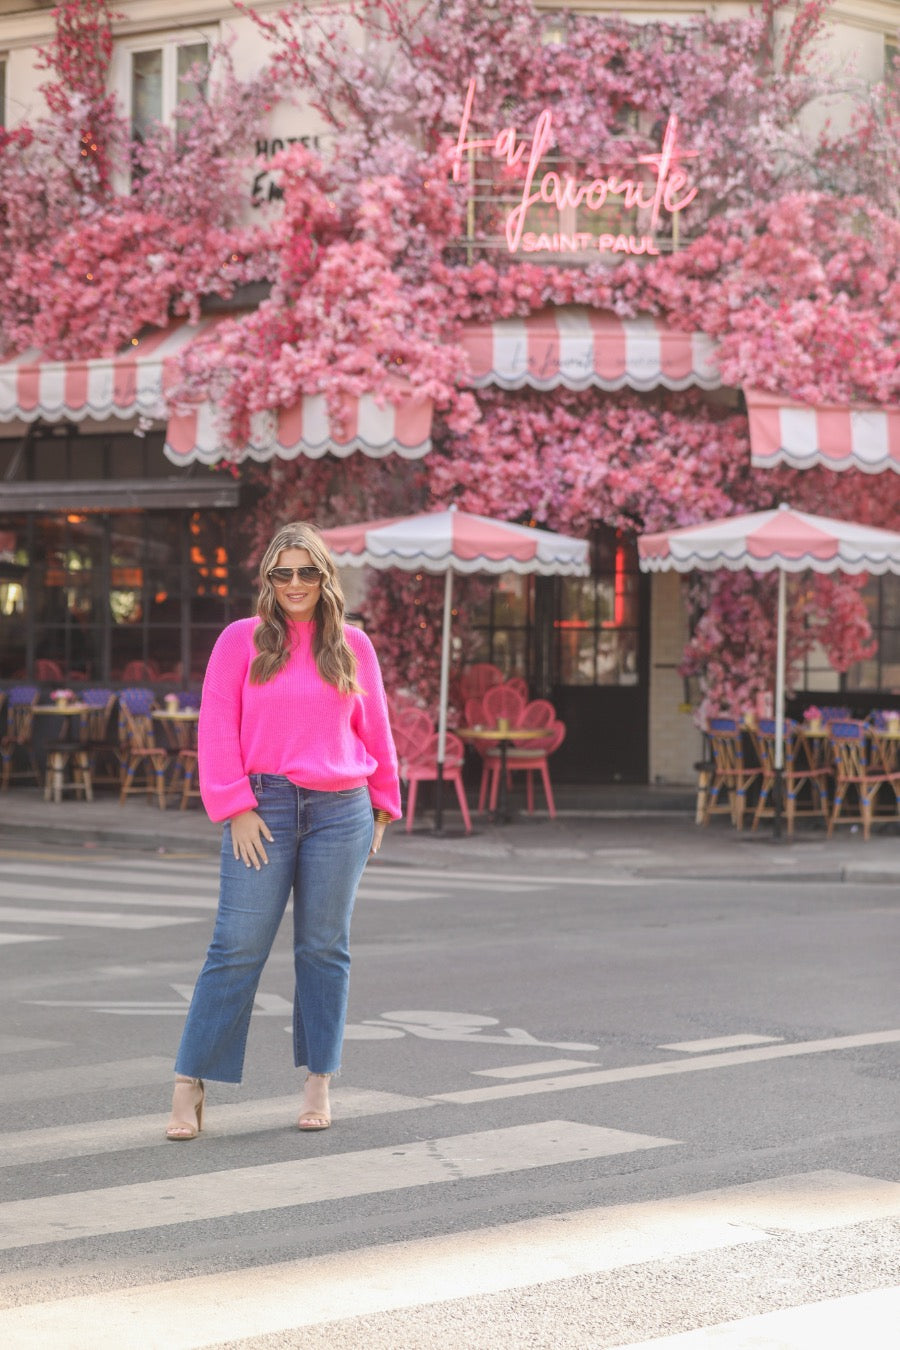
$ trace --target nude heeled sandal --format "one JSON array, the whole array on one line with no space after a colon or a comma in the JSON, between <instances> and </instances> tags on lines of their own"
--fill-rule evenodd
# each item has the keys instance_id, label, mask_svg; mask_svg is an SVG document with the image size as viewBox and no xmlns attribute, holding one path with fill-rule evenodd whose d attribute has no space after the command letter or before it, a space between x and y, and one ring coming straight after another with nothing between
<instances>
[{"instance_id":1,"label":"nude heeled sandal","mask_svg":"<svg viewBox=\"0 0 900 1350\"><path fill-rule=\"evenodd\" d=\"M201 1131L205 1094L205 1089L203 1080L180 1075L176 1077L173 1095L172 1118L166 1129L166 1138L173 1141L183 1141L195 1139ZM193 1110L196 1120L196 1125L178 1117L182 1113L186 1114L188 1109ZM193 1101L187 1101L187 1088L193 1089Z\"/></svg>"},{"instance_id":2,"label":"nude heeled sandal","mask_svg":"<svg viewBox=\"0 0 900 1350\"><path fill-rule=\"evenodd\" d=\"M331 1124L330 1110L325 1110L314 1108L305 1108L301 1111L297 1126L300 1131L309 1132L323 1130L329 1128ZM305 1081L308 1082L312 1078L326 1079L326 1093L327 1091L327 1081L331 1078L332 1074L316 1074L308 1073Z\"/></svg>"}]
</instances>

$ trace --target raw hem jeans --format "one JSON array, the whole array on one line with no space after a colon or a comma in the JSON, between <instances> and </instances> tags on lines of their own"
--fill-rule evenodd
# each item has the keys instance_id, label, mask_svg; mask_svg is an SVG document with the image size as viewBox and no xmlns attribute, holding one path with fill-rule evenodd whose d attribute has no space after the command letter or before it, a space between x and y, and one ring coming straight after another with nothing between
<instances>
[{"instance_id":1,"label":"raw hem jeans","mask_svg":"<svg viewBox=\"0 0 900 1350\"><path fill-rule=\"evenodd\" d=\"M295 980L293 1031L295 1064L319 1075L339 1070L349 983L349 928L356 892L373 840L373 815L367 787L329 793L300 788L281 775L253 774L249 780L259 803L257 809L273 836L273 843L263 840L269 861L258 870L233 857L230 825L226 821L222 840L219 907L212 940L194 991L177 1058L176 1074L240 1083L251 1013L261 974L293 888Z\"/></svg>"}]
</instances>

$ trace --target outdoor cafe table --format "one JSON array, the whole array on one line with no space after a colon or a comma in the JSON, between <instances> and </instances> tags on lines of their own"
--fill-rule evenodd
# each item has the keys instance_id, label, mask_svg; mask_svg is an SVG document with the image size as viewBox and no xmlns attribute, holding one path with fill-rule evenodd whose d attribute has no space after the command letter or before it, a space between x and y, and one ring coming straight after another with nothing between
<instances>
[{"instance_id":1,"label":"outdoor cafe table","mask_svg":"<svg viewBox=\"0 0 900 1350\"><path fill-rule=\"evenodd\" d=\"M92 710L91 706L85 703L73 702L66 703L57 702L49 704L36 704L32 710L35 715L54 716L60 719L60 740L71 718L76 717L80 720L88 715ZM58 749L48 751L47 776L44 796L47 801L61 802L63 797L63 777L66 760L66 753ZM93 797L89 771L80 784L86 800L92 801ZM79 753L85 757L81 767L86 768L87 748Z\"/></svg>"},{"instance_id":2,"label":"outdoor cafe table","mask_svg":"<svg viewBox=\"0 0 900 1350\"><path fill-rule=\"evenodd\" d=\"M546 738L549 733L548 727L532 728L500 727L487 728L473 727L458 729L455 734L465 742L489 747L498 746L500 754L500 774L497 810L494 814L494 823L509 823L511 819L508 801L507 774L507 754L510 747L532 740Z\"/></svg>"},{"instance_id":3,"label":"outdoor cafe table","mask_svg":"<svg viewBox=\"0 0 900 1350\"><path fill-rule=\"evenodd\" d=\"M175 751L195 748L196 730L199 719L199 711L192 709L170 711L166 710L154 710L151 714L152 718L161 724L169 747Z\"/></svg>"}]
</instances>

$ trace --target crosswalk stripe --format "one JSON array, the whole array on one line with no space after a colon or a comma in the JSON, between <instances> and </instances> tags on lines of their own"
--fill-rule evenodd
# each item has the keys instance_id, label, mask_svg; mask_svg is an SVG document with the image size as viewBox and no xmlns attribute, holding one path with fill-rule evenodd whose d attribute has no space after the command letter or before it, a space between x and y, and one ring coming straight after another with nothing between
<instances>
[{"instance_id":1,"label":"crosswalk stripe","mask_svg":"<svg viewBox=\"0 0 900 1350\"><path fill-rule=\"evenodd\" d=\"M193 871L179 867L170 867L160 864L106 867L99 866L92 860L84 863L62 865L54 863L41 864L35 863L20 864L13 866L0 864L0 883L11 884L21 882L23 878L40 878L64 881L89 878L96 881L117 884L134 885L138 878L143 885L156 881L161 888L171 886L173 880L199 887L217 884L218 868L207 868L202 871Z\"/></svg>"},{"instance_id":2,"label":"crosswalk stripe","mask_svg":"<svg viewBox=\"0 0 900 1350\"><path fill-rule=\"evenodd\" d=\"M868 1350L895 1350L900 1339L900 1286L840 1297L748 1317L647 1341L623 1343L612 1350L751 1350L754 1346L768 1350L835 1350L839 1347L861 1346Z\"/></svg>"},{"instance_id":3,"label":"crosswalk stripe","mask_svg":"<svg viewBox=\"0 0 900 1350\"><path fill-rule=\"evenodd\" d=\"M556 1120L360 1151L191 1176L18 1201L0 1205L0 1249L7 1249L224 1217L309 1204L549 1166L670 1145L677 1141L601 1127Z\"/></svg>"},{"instance_id":4,"label":"crosswalk stripe","mask_svg":"<svg viewBox=\"0 0 900 1350\"><path fill-rule=\"evenodd\" d=\"M5 1071L3 1079L5 1097L8 1103L23 1103L103 1090L108 1095L120 1087L143 1086L157 1082L169 1084L173 1073L171 1060L160 1057L131 1058L126 1060L51 1069L29 1070L18 1072Z\"/></svg>"},{"instance_id":5,"label":"crosswalk stripe","mask_svg":"<svg viewBox=\"0 0 900 1350\"><path fill-rule=\"evenodd\" d=\"M110 911L57 909L49 910L10 906L0 906L0 921L27 924L55 924L67 926L141 930L200 922L199 918L141 914L121 914Z\"/></svg>"},{"instance_id":6,"label":"crosswalk stripe","mask_svg":"<svg viewBox=\"0 0 900 1350\"><path fill-rule=\"evenodd\" d=\"M30 942L49 942L59 940L55 936L49 935L15 934L0 934L0 946L12 945Z\"/></svg>"},{"instance_id":7,"label":"crosswalk stripe","mask_svg":"<svg viewBox=\"0 0 900 1350\"><path fill-rule=\"evenodd\" d=\"M101 1138L103 1154L135 1148L172 1147L164 1137L164 1128L168 1115L169 1081L172 1075L172 1065L162 1064L163 1073L155 1076L167 1080L160 1091L160 1108L152 1114L0 1134L0 1165L7 1167L85 1156L96 1156ZM212 1138L254 1134L267 1129L293 1130L301 1100L299 1091L291 1095L233 1103L216 1103L203 1133ZM437 1104L430 1100L377 1090L336 1086L330 1095L336 1120L345 1120L431 1108Z\"/></svg>"},{"instance_id":8,"label":"crosswalk stripe","mask_svg":"<svg viewBox=\"0 0 900 1350\"><path fill-rule=\"evenodd\" d=\"M57 885L41 885L33 882L18 886L0 882L0 900L16 900L29 903L64 904L75 904L89 902L119 907L152 906L170 908L213 910L217 907L218 897L215 891L204 894L188 895L181 891L174 891L170 888L154 892L131 890L102 891L95 886L67 886L64 890Z\"/></svg>"},{"instance_id":9,"label":"crosswalk stripe","mask_svg":"<svg viewBox=\"0 0 900 1350\"><path fill-rule=\"evenodd\" d=\"M149 1345L165 1345L168 1350L189 1350L352 1319L358 1324L372 1314L426 1307L682 1257L772 1242L781 1234L812 1234L900 1216L900 1184L875 1178L829 1171L794 1175L666 1199L590 1209L487 1228L109 1292L71 1297L0 1312L0 1339L18 1350L43 1350L48 1345L65 1345L67 1350L95 1350L98 1326L104 1339L124 1350L142 1350ZM872 1297L870 1307L897 1311L897 1297ZM686 1350L723 1342L697 1340L682 1342ZM680 1342L647 1342L646 1350L676 1347ZM852 1334L841 1344L880 1344ZM166 1183L180 1195L184 1180ZM804 1347L835 1344L813 1338ZM368 1344L363 1331L352 1343ZM778 1346L764 1339L753 1344ZM898 1325L894 1315L884 1325Z\"/></svg>"}]
</instances>

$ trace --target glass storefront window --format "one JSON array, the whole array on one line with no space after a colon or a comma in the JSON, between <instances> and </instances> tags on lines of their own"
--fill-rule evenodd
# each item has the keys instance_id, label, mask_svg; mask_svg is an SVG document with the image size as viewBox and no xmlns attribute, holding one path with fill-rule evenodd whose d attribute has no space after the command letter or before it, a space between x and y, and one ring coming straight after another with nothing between
<instances>
[{"instance_id":1,"label":"glass storefront window","mask_svg":"<svg viewBox=\"0 0 900 1350\"><path fill-rule=\"evenodd\" d=\"M564 578L560 580L558 614L554 621L556 637L556 683L564 686L605 685L627 686L638 684L639 576L635 542L618 532L603 530L597 533L592 543L592 576L588 578Z\"/></svg>"},{"instance_id":2,"label":"glass storefront window","mask_svg":"<svg viewBox=\"0 0 900 1350\"><path fill-rule=\"evenodd\" d=\"M133 680L139 664L142 679L198 684L216 637L229 621L252 613L254 593L240 524L230 512L136 511L92 512L0 518L0 678L66 679L73 682ZM204 554L197 562L194 549Z\"/></svg>"}]
</instances>

